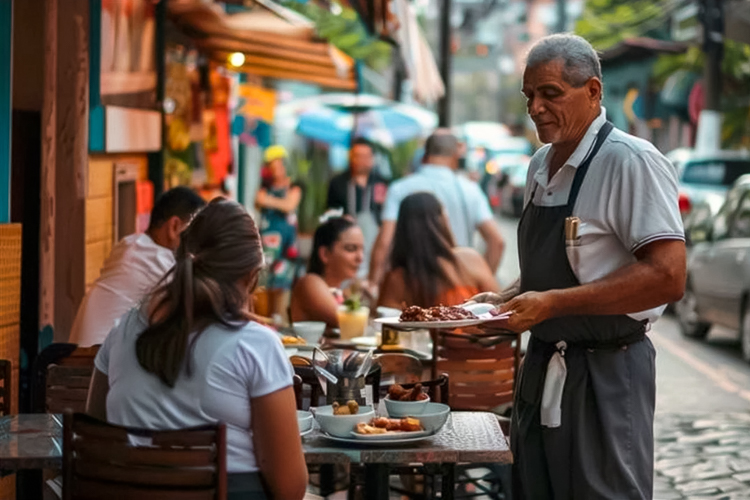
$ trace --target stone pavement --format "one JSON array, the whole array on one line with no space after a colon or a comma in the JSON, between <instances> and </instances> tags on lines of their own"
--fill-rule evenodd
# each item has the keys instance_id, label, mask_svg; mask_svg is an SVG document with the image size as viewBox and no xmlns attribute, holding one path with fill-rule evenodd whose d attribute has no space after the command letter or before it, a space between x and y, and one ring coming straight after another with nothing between
<instances>
[{"instance_id":1,"label":"stone pavement","mask_svg":"<svg viewBox=\"0 0 750 500\"><path fill-rule=\"evenodd\" d=\"M733 412L705 413L657 413L655 420L655 469L654 500L750 500L750 413Z\"/></svg>"}]
</instances>

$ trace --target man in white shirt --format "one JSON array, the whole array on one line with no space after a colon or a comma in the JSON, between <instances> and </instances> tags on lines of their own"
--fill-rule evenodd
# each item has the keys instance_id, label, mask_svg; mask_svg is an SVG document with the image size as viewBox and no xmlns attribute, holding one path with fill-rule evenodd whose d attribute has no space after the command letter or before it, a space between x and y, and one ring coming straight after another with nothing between
<instances>
[{"instance_id":1,"label":"man in white shirt","mask_svg":"<svg viewBox=\"0 0 750 500\"><path fill-rule=\"evenodd\" d=\"M547 144L532 157L526 186L525 207L518 229L520 280L496 300L503 302L500 312L512 312L504 327L517 332L532 331L516 389L510 435L514 461L514 497L521 499L650 499L653 495L653 424L655 397L655 350L646 333L668 303L678 300L684 292L686 269L684 237L678 205L677 177L669 161L650 143L613 128L601 106L602 76L598 55L588 42L574 35L554 35L538 41L528 55L522 91L540 140Z\"/></svg>"},{"instance_id":2,"label":"man in white shirt","mask_svg":"<svg viewBox=\"0 0 750 500\"><path fill-rule=\"evenodd\" d=\"M504 242L494 218L486 196L476 182L456 173L459 164L460 144L456 137L447 130L439 129L426 140L424 163L417 172L395 182L389 187L382 215L382 224L372 252L369 277L371 283L378 283L383 273L383 266L393 238L400 205L404 198L416 192L432 192L444 206L457 247L472 247L475 231L479 231L486 244L485 257L494 274L499 264L504 250Z\"/></svg>"},{"instance_id":3,"label":"man in white shirt","mask_svg":"<svg viewBox=\"0 0 750 500\"><path fill-rule=\"evenodd\" d=\"M121 316L134 306L145 294L149 293L174 265L174 252L180 244L180 235L196 212L205 205L204 199L187 187L178 187L166 192L159 197L153 208L149 227L145 233L127 236L115 245L104 264L100 276L93 284L81 303L72 328L69 341L85 347L102 343Z\"/></svg>"}]
</instances>

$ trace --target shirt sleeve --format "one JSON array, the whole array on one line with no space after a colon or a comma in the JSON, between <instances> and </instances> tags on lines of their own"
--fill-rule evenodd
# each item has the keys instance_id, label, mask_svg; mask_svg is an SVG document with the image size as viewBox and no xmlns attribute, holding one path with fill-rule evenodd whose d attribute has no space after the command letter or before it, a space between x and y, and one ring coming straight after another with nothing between
<instances>
[{"instance_id":1,"label":"shirt sleeve","mask_svg":"<svg viewBox=\"0 0 750 500\"><path fill-rule=\"evenodd\" d=\"M399 209L401 203L404 197L401 192L399 183L398 182L391 185L387 192L387 193L381 217L383 221L396 221L398 217Z\"/></svg>"},{"instance_id":2,"label":"shirt sleeve","mask_svg":"<svg viewBox=\"0 0 750 500\"><path fill-rule=\"evenodd\" d=\"M293 371L292 366L277 335L273 332L265 328L255 328L250 335L246 335L239 343L235 354L234 371L236 376L243 380L250 399L264 396L293 385Z\"/></svg>"},{"instance_id":3,"label":"shirt sleeve","mask_svg":"<svg viewBox=\"0 0 750 500\"><path fill-rule=\"evenodd\" d=\"M327 201L326 205L328 209L332 209L345 208L345 201L341 199L341 187L340 176L337 175L330 180L329 187L327 197Z\"/></svg>"},{"instance_id":4,"label":"shirt sleeve","mask_svg":"<svg viewBox=\"0 0 750 500\"><path fill-rule=\"evenodd\" d=\"M616 172L613 178L612 196L610 200L608 217L615 232L626 248L633 252L654 241L662 239L673 239L684 240L684 230L678 206L678 183L674 170L669 161L657 151L645 150L633 155Z\"/></svg>"},{"instance_id":5,"label":"shirt sleeve","mask_svg":"<svg viewBox=\"0 0 750 500\"><path fill-rule=\"evenodd\" d=\"M123 331L128 325L130 317L136 309L131 309L131 311L125 314L122 318L115 322L115 325L107 335L104 341L100 347L95 358L94 363L95 366L102 374L109 375L109 369L110 353L113 348L113 345L117 343L123 335Z\"/></svg>"}]
</instances>

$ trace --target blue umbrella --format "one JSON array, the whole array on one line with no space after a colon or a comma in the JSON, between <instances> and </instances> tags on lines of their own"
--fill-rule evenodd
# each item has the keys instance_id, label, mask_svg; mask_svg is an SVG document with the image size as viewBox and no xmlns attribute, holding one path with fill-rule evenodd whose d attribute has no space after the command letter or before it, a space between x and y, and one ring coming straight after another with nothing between
<instances>
[{"instance_id":1,"label":"blue umbrella","mask_svg":"<svg viewBox=\"0 0 750 500\"><path fill-rule=\"evenodd\" d=\"M320 96L320 106L309 108L299 114L296 131L300 135L331 144L349 145L352 136L363 137L383 146L390 147L423 135L426 129L425 122L431 120L431 113L420 109L412 110L414 108L373 96L339 95Z\"/></svg>"}]
</instances>

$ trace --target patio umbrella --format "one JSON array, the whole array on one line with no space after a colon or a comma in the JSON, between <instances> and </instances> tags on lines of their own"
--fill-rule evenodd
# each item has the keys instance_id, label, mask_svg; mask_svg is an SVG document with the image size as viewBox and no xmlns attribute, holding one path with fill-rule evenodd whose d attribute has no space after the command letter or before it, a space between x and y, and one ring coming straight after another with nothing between
<instances>
[{"instance_id":1,"label":"patio umbrella","mask_svg":"<svg viewBox=\"0 0 750 500\"><path fill-rule=\"evenodd\" d=\"M376 96L335 93L308 98L299 103L289 103L285 105L297 112L296 132L300 135L316 140L332 144L348 145L352 137L364 137L387 148L427 134L437 125L437 118L435 114L419 107L402 104Z\"/></svg>"}]
</instances>

